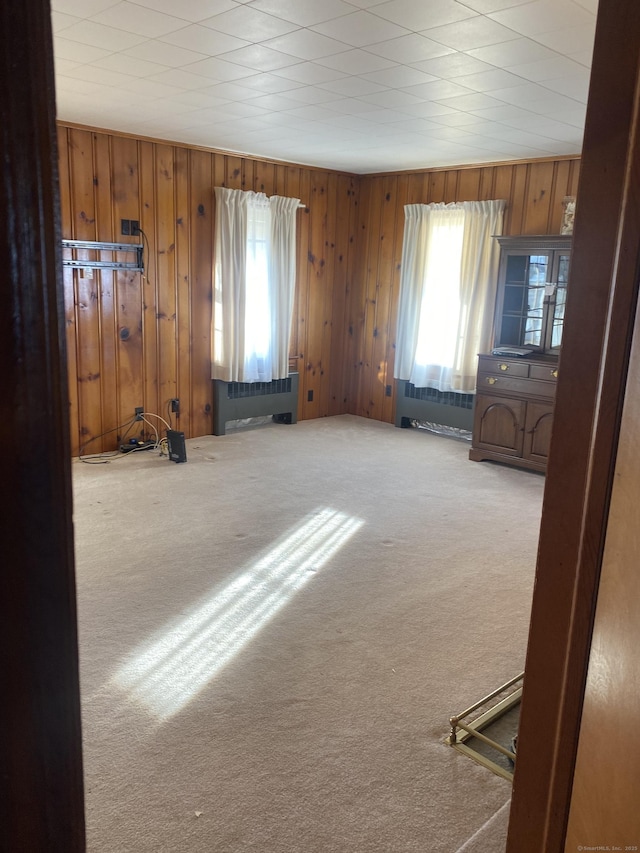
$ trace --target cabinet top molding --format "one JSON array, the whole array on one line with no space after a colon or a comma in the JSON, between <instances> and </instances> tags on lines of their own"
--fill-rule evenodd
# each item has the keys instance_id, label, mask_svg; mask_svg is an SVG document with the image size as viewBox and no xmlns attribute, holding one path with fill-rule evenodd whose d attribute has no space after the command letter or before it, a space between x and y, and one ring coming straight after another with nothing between
<instances>
[{"instance_id":1,"label":"cabinet top molding","mask_svg":"<svg viewBox=\"0 0 640 853\"><path fill-rule=\"evenodd\" d=\"M549 235L497 235L496 238L501 246L513 249L530 249L534 248L541 249L567 249L571 247L572 235L551 234Z\"/></svg>"}]
</instances>

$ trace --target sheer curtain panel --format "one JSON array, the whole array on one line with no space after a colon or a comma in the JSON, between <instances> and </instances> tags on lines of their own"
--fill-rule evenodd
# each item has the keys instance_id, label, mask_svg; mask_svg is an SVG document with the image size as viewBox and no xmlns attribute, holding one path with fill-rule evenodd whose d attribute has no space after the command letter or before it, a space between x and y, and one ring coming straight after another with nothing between
<instances>
[{"instance_id":1,"label":"sheer curtain panel","mask_svg":"<svg viewBox=\"0 0 640 853\"><path fill-rule=\"evenodd\" d=\"M406 205L396 343L395 378L408 380L418 387L428 387L443 391L471 392L475 389L477 354L489 345L500 249L493 237L501 233L505 201L493 201Z\"/></svg>"},{"instance_id":2,"label":"sheer curtain panel","mask_svg":"<svg viewBox=\"0 0 640 853\"><path fill-rule=\"evenodd\" d=\"M288 374L288 352L294 296L296 268L296 213L300 200L216 187L214 290L212 328L212 378L227 381L257 382L283 378Z\"/></svg>"}]
</instances>

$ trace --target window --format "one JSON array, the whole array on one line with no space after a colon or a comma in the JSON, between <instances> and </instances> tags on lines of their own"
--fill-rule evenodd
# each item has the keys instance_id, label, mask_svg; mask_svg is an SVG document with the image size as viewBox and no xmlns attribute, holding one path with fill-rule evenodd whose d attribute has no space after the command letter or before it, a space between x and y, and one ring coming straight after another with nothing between
<instances>
[{"instance_id":1,"label":"window","mask_svg":"<svg viewBox=\"0 0 640 853\"><path fill-rule=\"evenodd\" d=\"M215 251L212 341L212 378L228 381L256 382L284 378L288 373L288 349L292 315L296 266L296 214L300 200L216 187Z\"/></svg>"},{"instance_id":2,"label":"window","mask_svg":"<svg viewBox=\"0 0 640 853\"><path fill-rule=\"evenodd\" d=\"M405 206L405 218L394 377L410 381L416 386L469 393L475 389L477 355L489 342L497 273L498 248L492 236L501 233L504 200Z\"/></svg>"}]
</instances>

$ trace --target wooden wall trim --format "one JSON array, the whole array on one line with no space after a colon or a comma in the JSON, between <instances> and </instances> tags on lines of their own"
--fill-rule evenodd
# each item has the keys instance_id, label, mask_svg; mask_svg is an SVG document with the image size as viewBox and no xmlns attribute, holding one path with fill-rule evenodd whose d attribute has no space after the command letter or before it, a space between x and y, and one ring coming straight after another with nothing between
<instances>
[{"instance_id":1,"label":"wooden wall trim","mask_svg":"<svg viewBox=\"0 0 640 853\"><path fill-rule=\"evenodd\" d=\"M0 591L0 850L81 853L85 848L83 778L73 542L71 476L60 262L60 227L55 130L54 66L49 3L38 0L5 0L0 6L0 79L3 85L0 192L0 292L2 300L0 350L3 369L3 476L2 541L3 552Z\"/></svg>"},{"instance_id":2,"label":"wooden wall trim","mask_svg":"<svg viewBox=\"0 0 640 853\"><path fill-rule=\"evenodd\" d=\"M638 142L638 77L640 69L640 8L634 0L600 0L577 206L567 314L559 372L555 418L545 492L520 725L520 730L507 849L508 853L562 853L564 845L592 631L637 298L640 251L640 150Z\"/></svg>"}]
</instances>

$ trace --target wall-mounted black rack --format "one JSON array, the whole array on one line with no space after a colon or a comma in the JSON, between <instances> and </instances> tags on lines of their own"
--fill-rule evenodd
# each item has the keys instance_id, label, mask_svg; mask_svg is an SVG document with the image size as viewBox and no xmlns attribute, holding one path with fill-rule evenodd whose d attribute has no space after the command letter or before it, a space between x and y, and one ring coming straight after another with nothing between
<instances>
[{"instance_id":1,"label":"wall-mounted black rack","mask_svg":"<svg viewBox=\"0 0 640 853\"><path fill-rule=\"evenodd\" d=\"M73 250L91 251L97 254L102 252L121 253L135 253L135 261L92 259L63 256L63 266L67 266L82 269L97 269L128 270L144 272L143 245L139 244L99 242L76 240L68 240L62 239L63 250L71 250L74 255Z\"/></svg>"}]
</instances>

